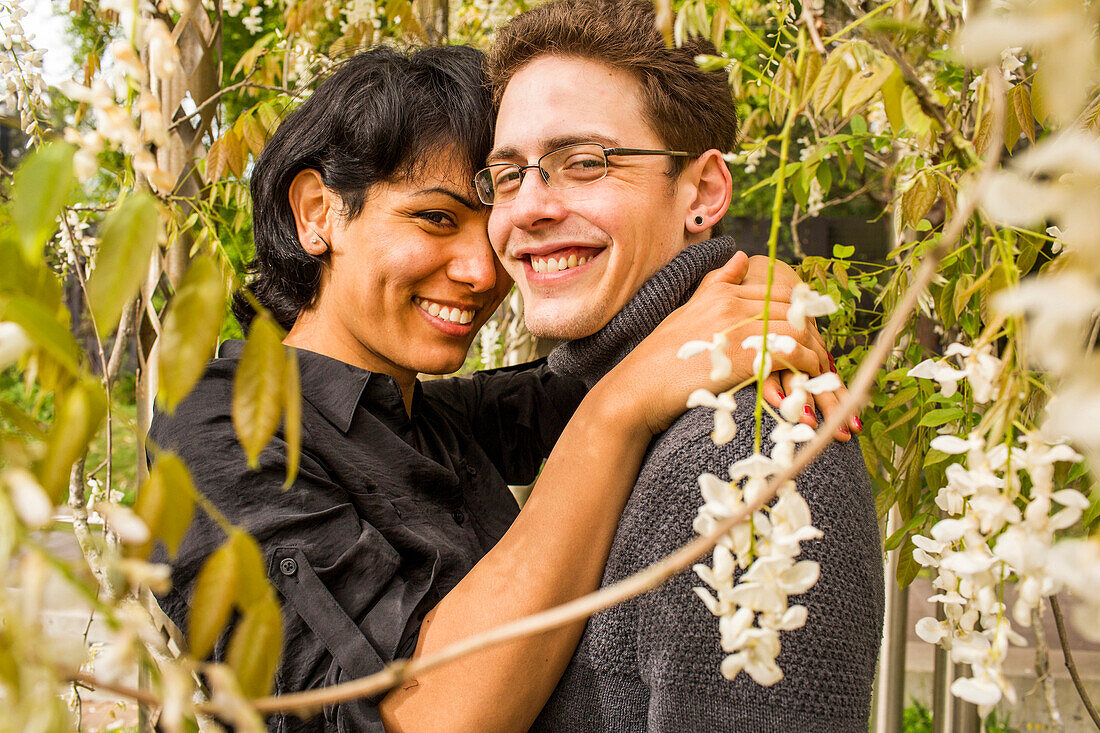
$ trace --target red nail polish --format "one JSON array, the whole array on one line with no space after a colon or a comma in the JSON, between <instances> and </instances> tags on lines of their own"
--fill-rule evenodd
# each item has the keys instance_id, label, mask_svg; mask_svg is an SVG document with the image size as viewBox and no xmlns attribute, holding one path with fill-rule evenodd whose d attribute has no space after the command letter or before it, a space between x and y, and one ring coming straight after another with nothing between
<instances>
[{"instance_id":1,"label":"red nail polish","mask_svg":"<svg viewBox=\"0 0 1100 733\"><path fill-rule=\"evenodd\" d=\"M778 398L782 399L780 400L785 399L785 395L781 389L777 389Z\"/></svg>"},{"instance_id":2,"label":"red nail polish","mask_svg":"<svg viewBox=\"0 0 1100 733\"><path fill-rule=\"evenodd\" d=\"M862 423L858 417L853 415L853 419L855 423L857 430L861 432L863 431L863 427Z\"/></svg>"},{"instance_id":3,"label":"red nail polish","mask_svg":"<svg viewBox=\"0 0 1100 733\"><path fill-rule=\"evenodd\" d=\"M832 354L828 352L827 356L828 356L829 365L830 369L833 373L837 373L836 365L835 364L835 360Z\"/></svg>"},{"instance_id":4,"label":"red nail polish","mask_svg":"<svg viewBox=\"0 0 1100 733\"><path fill-rule=\"evenodd\" d=\"M805 405L803 409L804 414L809 418L813 418L815 417L814 413L809 406L810 405Z\"/></svg>"},{"instance_id":5,"label":"red nail polish","mask_svg":"<svg viewBox=\"0 0 1100 733\"><path fill-rule=\"evenodd\" d=\"M851 433L847 426L841 426L840 429L841 432L846 435L851 435Z\"/></svg>"}]
</instances>

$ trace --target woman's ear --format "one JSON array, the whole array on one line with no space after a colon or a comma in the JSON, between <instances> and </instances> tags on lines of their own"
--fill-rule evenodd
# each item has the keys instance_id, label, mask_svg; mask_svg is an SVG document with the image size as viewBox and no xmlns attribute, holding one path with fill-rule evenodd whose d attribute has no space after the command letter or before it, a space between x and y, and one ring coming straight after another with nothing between
<instances>
[{"instance_id":1,"label":"woman's ear","mask_svg":"<svg viewBox=\"0 0 1100 733\"><path fill-rule=\"evenodd\" d=\"M690 165L684 175L690 175L694 190L694 198L689 202L685 222L685 227L690 236L708 235L712 227L719 222L726 213L732 200L732 178L724 159L718 150L712 149L705 152Z\"/></svg>"},{"instance_id":2,"label":"woman's ear","mask_svg":"<svg viewBox=\"0 0 1100 733\"><path fill-rule=\"evenodd\" d=\"M288 192L289 202L295 218L298 239L305 252L318 257L328 251L331 239L329 231L329 215L332 202L331 194L325 187L318 172L311 169L306 169L299 172L292 181Z\"/></svg>"}]
</instances>

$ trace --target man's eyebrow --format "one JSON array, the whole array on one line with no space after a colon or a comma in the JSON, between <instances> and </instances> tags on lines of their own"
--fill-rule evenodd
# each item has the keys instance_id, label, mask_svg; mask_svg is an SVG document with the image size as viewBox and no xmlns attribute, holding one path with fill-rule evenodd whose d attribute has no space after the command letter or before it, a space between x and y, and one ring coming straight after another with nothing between
<instances>
[{"instance_id":1,"label":"man's eyebrow","mask_svg":"<svg viewBox=\"0 0 1100 733\"><path fill-rule=\"evenodd\" d=\"M412 194L418 196L436 194L442 194L448 196L472 211L479 211L486 207L480 201L456 190L446 187L439 186L416 191Z\"/></svg>"},{"instance_id":2,"label":"man's eyebrow","mask_svg":"<svg viewBox=\"0 0 1100 733\"><path fill-rule=\"evenodd\" d=\"M597 132L583 132L579 133L557 135L549 138L541 139L538 143L538 150L540 155L565 146L582 143L597 143L605 147L614 147L619 145L619 141ZM490 153L487 159L489 163L498 162L512 162L526 160L518 148L514 146L501 146Z\"/></svg>"}]
</instances>

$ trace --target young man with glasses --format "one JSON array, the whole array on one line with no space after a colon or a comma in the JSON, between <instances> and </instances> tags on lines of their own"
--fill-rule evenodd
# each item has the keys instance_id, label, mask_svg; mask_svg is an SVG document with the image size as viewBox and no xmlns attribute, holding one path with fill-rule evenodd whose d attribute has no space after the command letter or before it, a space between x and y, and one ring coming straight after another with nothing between
<instances>
[{"instance_id":1,"label":"young man with glasses","mask_svg":"<svg viewBox=\"0 0 1100 733\"><path fill-rule=\"evenodd\" d=\"M724 263L737 248L730 237L714 237L732 198L732 180L721 153L736 146L736 117L724 72L702 72L693 61L697 54L716 53L710 44L693 38L678 48L666 48L648 0L553 0L517 17L497 34L488 69L499 108L493 152L475 180L481 201L492 206L489 229L493 246L523 294L527 327L538 336L569 340L550 355L551 366L593 384L692 292L704 275ZM570 666L533 728L546 731L866 730L882 621L883 581L881 546L869 482L857 443L849 438L862 427L853 418L834 443L797 481L824 538L803 544L803 557L821 563L821 577L809 592L790 601L810 608L805 628L782 633L782 681L765 688L740 675L730 682L718 675L722 660L717 621L690 589L699 581L684 572L659 589L591 617ZM712 410L692 409L654 441L620 521L602 584L612 584L690 541L700 496L696 477L707 471L725 477L730 463L752 454L753 386L736 395L739 433L722 447L711 442ZM775 291L776 333L791 326L783 320L789 293ZM832 410L837 398L823 394L817 406ZM764 436L774 424L766 418Z\"/></svg>"}]
</instances>

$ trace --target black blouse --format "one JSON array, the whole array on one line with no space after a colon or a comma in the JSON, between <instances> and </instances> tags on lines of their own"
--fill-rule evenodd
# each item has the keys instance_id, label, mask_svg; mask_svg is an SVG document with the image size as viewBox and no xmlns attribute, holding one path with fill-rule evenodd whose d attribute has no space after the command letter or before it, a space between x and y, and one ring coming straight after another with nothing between
<instances>
[{"instance_id":1,"label":"black blouse","mask_svg":"<svg viewBox=\"0 0 1100 733\"><path fill-rule=\"evenodd\" d=\"M519 511L507 485L530 483L585 392L580 381L552 374L542 362L417 384L410 419L395 380L312 352L298 350L302 400L302 442L300 472L292 487L284 491L286 448L281 431L262 452L258 470L249 470L231 423L232 382L243 344L227 341L189 397L170 415L156 414L149 434L153 445L178 452L191 470L196 486L235 524L244 527L258 540L268 563L269 576L282 595L285 645L274 687L277 693L310 689L372 674L388 662L412 654L422 618L502 536ZM174 623L185 629L194 581L202 563L226 538L213 521L199 511L172 565L173 589L159 601ZM267 724L274 730L382 730L376 698L338 705L305 722L288 715L271 716ZM215 648L214 659L224 658L227 634Z\"/></svg>"}]
</instances>

